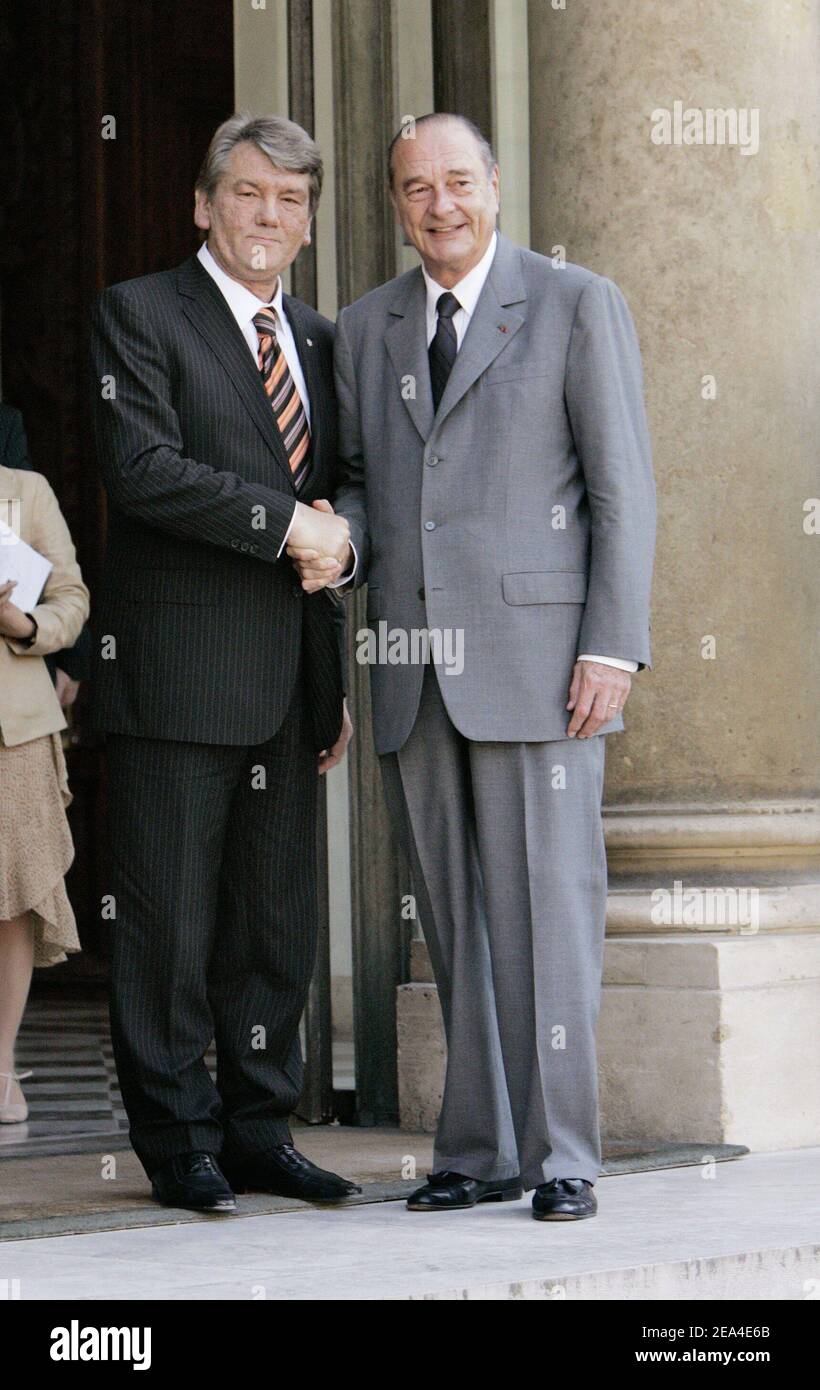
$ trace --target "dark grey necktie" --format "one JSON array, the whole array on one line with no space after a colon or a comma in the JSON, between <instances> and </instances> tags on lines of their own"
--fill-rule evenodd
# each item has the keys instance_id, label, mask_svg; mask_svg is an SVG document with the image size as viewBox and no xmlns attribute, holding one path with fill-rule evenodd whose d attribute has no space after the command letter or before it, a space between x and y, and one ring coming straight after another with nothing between
<instances>
[{"instance_id":1,"label":"dark grey necktie","mask_svg":"<svg viewBox=\"0 0 820 1390\"><path fill-rule=\"evenodd\" d=\"M447 291L440 296L437 302L438 319L436 332L428 351L434 409L437 411L458 350L456 333L452 320L453 316L462 306L453 294Z\"/></svg>"}]
</instances>

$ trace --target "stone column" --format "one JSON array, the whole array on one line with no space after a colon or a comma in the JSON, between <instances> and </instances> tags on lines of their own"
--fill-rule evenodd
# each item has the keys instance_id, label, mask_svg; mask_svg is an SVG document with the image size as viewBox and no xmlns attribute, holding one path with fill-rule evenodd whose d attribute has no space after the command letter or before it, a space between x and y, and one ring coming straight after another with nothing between
<instances>
[{"instance_id":1,"label":"stone column","mask_svg":"<svg viewBox=\"0 0 820 1390\"><path fill-rule=\"evenodd\" d=\"M817 531L808 518L818 493L820 220L817 131L820 126L820 14L812 0L728 6L714 0L623 7L617 0L571 1L564 10L533 0L529 7L532 245L546 255L555 251L615 280L628 298L641 340L659 493L660 519L653 607L653 670L636 676L623 734L608 739L607 828L611 892L600 1050L603 1120L611 1136L731 1141L769 1149L816 1143L820 1129L817 1016L820 981L820 756ZM674 881L692 896L675 904Z\"/></svg>"},{"instance_id":2,"label":"stone column","mask_svg":"<svg viewBox=\"0 0 820 1390\"><path fill-rule=\"evenodd\" d=\"M357 1118L362 1125L395 1122L398 1114L395 990L408 975L409 925L401 919L401 896L409 890L407 871L397 852L384 805L380 773L372 742L368 669L349 659L348 698L357 735L349 753L354 1014ZM336 0L333 6L334 109L336 140L337 267L339 303L344 306L396 274L396 242L385 177L385 149L396 120L393 74L391 12L380 0ZM347 602L349 649L354 647L356 630L367 625L363 589Z\"/></svg>"}]
</instances>

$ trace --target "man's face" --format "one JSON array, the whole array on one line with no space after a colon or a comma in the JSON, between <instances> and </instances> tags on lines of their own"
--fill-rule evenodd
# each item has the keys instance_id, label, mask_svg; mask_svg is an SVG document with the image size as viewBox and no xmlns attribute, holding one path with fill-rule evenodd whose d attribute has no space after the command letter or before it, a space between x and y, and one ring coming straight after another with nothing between
<instances>
[{"instance_id":1,"label":"man's face","mask_svg":"<svg viewBox=\"0 0 820 1390\"><path fill-rule=\"evenodd\" d=\"M218 263L234 278L254 292L262 293L295 258L302 246L310 243L309 175L279 169L251 142L245 141L234 146L210 202L200 190L196 191L195 220L197 226L208 231L208 246Z\"/></svg>"},{"instance_id":2,"label":"man's face","mask_svg":"<svg viewBox=\"0 0 820 1390\"><path fill-rule=\"evenodd\" d=\"M499 204L499 178L497 165L488 175L475 137L456 121L426 124L416 128L415 137L399 140L393 150L393 203L404 232L422 256L426 269L436 281L450 288L477 263L487 249L495 227Z\"/></svg>"}]
</instances>

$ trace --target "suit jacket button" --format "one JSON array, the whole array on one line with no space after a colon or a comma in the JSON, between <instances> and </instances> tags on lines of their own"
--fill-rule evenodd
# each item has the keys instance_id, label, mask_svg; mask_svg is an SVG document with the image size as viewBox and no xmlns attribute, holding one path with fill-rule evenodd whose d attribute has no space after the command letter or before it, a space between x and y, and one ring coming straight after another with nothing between
<instances>
[{"instance_id":1,"label":"suit jacket button","mask_svg":"<svg viewBox=\"0 0 820 1390\"><path fill-rule=\"evenodd\" d=\"M425 587L421 586L418 590L418 598L423 601L425 600L426 596L425 591Z\"/></svg>"},{"instance_id":2,"label":"suit jacket button","mask_svg":"<svg viewBox=\"0 0 820 1390\"><path fill-rule=\"evenodd\" d=\"M424 530L431 531L435 529L436 525L435 521L426 521L424 524Z\"/></svg>"},{"instance_id":3,"label":"suit jacket button","mask_svg":"<svg viewBox=\"0 0 820 1390\"><path fill-rule=\"evenodd\" d=\"M440 461L438 456L433 455L427 459L428 466L436 466Z\"/></svg>"},{"instance_id":4,"label":"suit jacket button","mask_svg":"<svg viewBox=\"0 0 820 1390\"><path fill-rule=\"evenodd\" d=\"M294 585L292 590L293 596L298 598L302 595L303 591L300 585Z\"/></svg>"}]
</instances>

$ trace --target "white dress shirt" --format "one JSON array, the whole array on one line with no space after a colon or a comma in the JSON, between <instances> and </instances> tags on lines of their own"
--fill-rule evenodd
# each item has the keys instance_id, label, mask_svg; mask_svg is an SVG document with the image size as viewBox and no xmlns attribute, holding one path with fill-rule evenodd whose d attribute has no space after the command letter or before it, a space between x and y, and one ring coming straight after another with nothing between
<instances>
[{"instance_id":1,"label":"white dress shirt","mask_svg":"<svg viewBox=\"0 0 820 1390\"><path fill-rule=\"evenodd\" d=\"M210 253L207 243L203 243L198 252L198 258L220 289L247 343L254 360L258 367L259 337L252 318L265 308L272 310L276 321L277 336L307 416L310 423L310 404L307 388L292 329L283 307L283 292L281 278L277 279L276 291L271 301L261 301L256 295L225 272Z\"/></svg>"},{"instance_id":2,"label":"white dress shirt","mask_svg":"<svg viewBox=\"0 0 820 1390\"><path fill-rule=\"evenodd\" d=\"M457 348L461 348L462 343L494 258L498 235L494 232L489 245L481 259L450 292L457 298L461 307L451 317L456 334ZM448 291L432 279L422 263L422 272L426 288L426 320L428 349L436 333L438 320L437 305L439 297Z\"/></svg>"},{"instance_id":3,"label":"white dress shirt","mask_svg":"<svg viewBox=\"0 0 820 1390\"><path fill-rule=\"evenodd\" d=\"M225 272L210 253L206 242L198 250L198 259L220 289L241 331L255 362L258 367L259 335L253 320L255 315L265 308L272 310L276 321L276 334L303 405L309 425L311 416L309 395L293 332L283 306L283 292L281 278L277 278L276 291L271 301L261 301L256 295ZM348 573L329 587L337 587L346 582L355 572L355 550L351 545L354 561ZM292 518L278 553L282 555L296 515L296 504Z\"/></svg>"}]
</instances>

